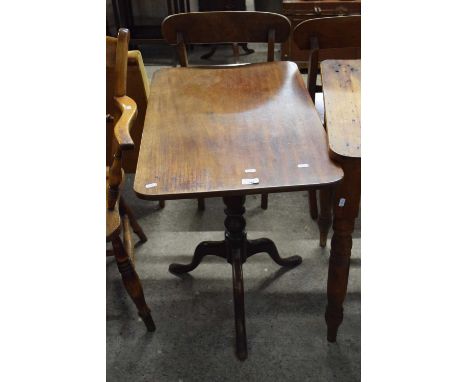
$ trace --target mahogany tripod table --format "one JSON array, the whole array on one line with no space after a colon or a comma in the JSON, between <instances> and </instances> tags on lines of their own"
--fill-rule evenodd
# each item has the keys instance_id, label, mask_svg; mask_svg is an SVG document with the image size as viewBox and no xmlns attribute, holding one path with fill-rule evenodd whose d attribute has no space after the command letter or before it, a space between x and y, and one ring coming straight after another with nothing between
<instances>
[{"instance_id":1,"label":"mahogany tripod table","mask_svg":"<svg viewBox=\"0 0 468 382\"><path fill-rule=\"evenodd\" d=\"M325 190L320 190L321 211L318 219L321 235L325 240L331 224L331 218L333 210L333 233L331 245L327 289L328 303L325 316L328 329L327 334L328 341L335 342L339 325L343 320L343 304L347 290L354 223L359 213L359 209L361 193L361 120L360 113L361 101L361 60L326 60L321 63L321 71L325 113L325 123L328 137L330 157L341 166L344 172L344 179L335 187L332 199Z\"/></svg>"},{"instance_id":2,"label":"mahogany tripod table","mask_svg":"<svg viewBox=\"0 0 468 382\"><path fill-rule=\"evenodd\" d=\"M217 242L203 242L198 245L191 263L187 265L171 264L170 272L183 273L196 269L205 255L214 255L226 259L232 266L236 339L236 354L241 361L247 358L247 346L245 322L242 265L250 256L262 252L268 253L275 262L282 266L296 266L303 260L298 256L281 258L272 240L266 238L247 240L244 203L246 195L276 192L298 191L330 186L341 180L344 172L329 159L325 131L296 65L290 62L269 62L222 68L170 68L157 71L153 76L135 179L134 189L138 197L149 200L209 197L223 197L225 205L225 240Z\"/></svg>"}]
</instances>

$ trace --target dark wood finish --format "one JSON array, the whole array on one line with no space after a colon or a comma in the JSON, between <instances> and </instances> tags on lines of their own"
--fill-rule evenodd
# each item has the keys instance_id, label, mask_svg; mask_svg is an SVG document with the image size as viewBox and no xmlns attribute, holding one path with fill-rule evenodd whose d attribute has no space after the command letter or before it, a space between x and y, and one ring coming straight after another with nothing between
<instances>
[{"instance_id":1,"label":"dark wood finish","mask_svg":"<svg viewBox=\"0 0 468 382\"><path fill-rule=\"evenodd\" d=\"M224 11L246 11L246 4L245 0L215 0L217 1L209 0L199 0L199 12Z\"/></svg>"},{"instance_id":2,"label":"dark wood finish","mask_svg":"<svg viewBox=\"0 0 468 382\"><path fill-rule=\"evenodd\" d=\"M114 132L115 143L114 148L114 158L110 167L106 168L106 241L112 243L113 249L112 253L116 260L125 288L138 309L138 313L144 322L148 331L155 331L155 326L151 316L150 310L146 304L139 278L133 266L133 244L130 230L131 226L139 235L142 240L146 242L146 236L123 199L120 195L120 189L124 175L122 167L122 151L133 149L134 145L130 135L130 131L136 116L137 110L135 102L126 95L127 61L129 34L127 29L120 29L117 38L106 38L106 67L114 67L114 85L113 98L118 112L111 118L115 121ZM124 242L119 238L123 227ZM114 61L113 65L108 61Z\"/></svg>"},{"instance_id":3,"label":"dark wood finish","mask_svg":"<svg viewBox=\"0 0 468 382\"><path fill-rule=\"evenodd\" d=\"M246 7L245 0L219 0L215 1L209 0L199 0L199 12L226 11L246 11ZM254 53L254 50L248 48L246 43L233 43L233 53L237 63L238 62L239 54L239 46L241 46L243 50L246 54ZM208 59L212 57L215 53L217 49L216 45L211 47L209 52L201 56L202 59Z\"/></svg>"},{"instance_id":4,"label":"dark wood finish","mask_svg":"<svg viewBox=\"0 0 468 382\"><path fill-rule=\"evenodd\" d=\"M242 360L247 357L247 350L243 296L242 265L248 257L260 252L267 252L276 263L282 266L296 266L302 261L300 257L281 258L273 242L268 239L247 240L245 230L244 207L245 195L272 192L306 190L312 187L322 187L339 182L343 171L333 163L328 156L325 132L296 65L289 62L269 62L265 63L214 69L186 67L161 70L154 74L134 187L136 193L140 198L152 200L190 198L208 196L222 196L226 205L225 240L221 242L203 242L197 246L192 261L188 265L171 264L170 271L174 273L190 272L199 265L205 255L214 255L226 259L232 264L237 347L237 357ZM259 178L258 184L242 184L242 178ZM256 168L254 175L244 170ZM297 166L307 162L310 167Z\"/></svg>"},{"instance_id":5,"label":"dark wood finish","mask_svg":"<svg viewBox=\"0 0 468 382\"><path fill-rule=\"evenodd\" d=\"M247 235L245 231L246 222L243 216L245 212L244 204L245 202L245 196L230 196L222 198L226 206L225 212L226 214L225 223L225 240L216 242L203 242L198 245L191 263L186 265L178 264L171 264L169 269L172 273L179 274L190 272L198 266L203 258L208 255L214 255L225 259L232 265L233 295L235 319L236 339L236 351L237 357L241 360L247 359L247 345L245 321L243 280L242 271L242 264L250 257L257 253L266 252L278 265L292 267L301 264L302 260L301 256L292 256L288 258L281 258L274 243L269 239L265 238L253 240L247 240Z\"/></svg>"},{"instance_id":6,"label":"dark wood finish","mask_svg":"<svg viewBox=\"0 0 468 382\"><path fill-rule=\"evenodd\" d=\"M315 190L309 190L308 196L309 206L309 212L312 219L315 220L318 218L318 211L317 198Z\"/></svg>"},{"instance_id":7,"label":"dark wood finish","mask_svg":"<svg viewBox=\"0 0 468 382\"><path fill-rule=\"evenodd\" d=\"M205 210L205 202L204 198L199 198L197 199L198 205L198 210L202 211Z\"/></svg>"},{"instance_id":8,"label":"dark wood finish","mask_svg":"<svg viewBox=\"0 0 468 382\"><path fill-rule=\"evenodd\" d=\"M261 194L261 208L265 210L268 208L268 194Z\"/></svg>"},{"instance_id":9,"label":"dark wood finish","mask_svg":"<svg viewBox=\"0 0 468 382\"><path fill-rule=\"evenodd\" d=\"M290 19L293 29L302 22L306 20L327 17L339 16L360 15L361 11L361 0L283 0L283 14ZM309 45L303 50L298 47L291 36L286 42L282 44L281 54L282 60L291 60L295 62L302 68L306 68L309 55ZM322 51L320 59L333 58L333 52Z\"/></svg>"},{"instance_id":10,"label":"dark wood finish","mask_svg":"<svg viewBox=\"0 0 468 382\"><path fill-rule=\"evenodd\" d=\"M140 198L154 200L163 199L195 198L206 196L224 196L230 193L257 194L272 192L306 190L314 186L322 186L335 183L341 179L343 171L329 160L326 144L325 131L306 89L296 64L288 62L272 62L217 69L185 68L167 68L155 73L151 86L151 91L134 187L135 191ZM242 184L242 178L259 178L259 184ZM257 172L253 174L245 173L245 169L255 168ZM309 168L297 168L300 163L309 163ZM145 187L152 183L157 183L156 187Z\"/></svg>"},{"instance_id":11,"label":"dark wood finish","mask_svg":"<svg viewBox=\"0 0 468 382\"><path fill-rule=\"evenodd\" d=\"M230 43L268 42L268 31L271 29L275 30L275 38L276 42L280 42L284 41L288 38L290 30L290 24L288 19L282 15L265 12L251 12L222 11L218 12L195 12L168 16L163 22L162 27L164 37L169 44L178 44L177 33L182 34L185 44L207 44Z\"/></svg>"},{"instance_id":12,"label":"dark wood finish","mask_svg":"<svg viewBox=\"0 0 468 382\"><path fill-rule=\"evenodd\" d=\"M320 247L324 248L326 245L328 233L332 223L332 216L331 205L333 194L333 188L326 188L319 191L320 205L320 213L318 216L318 223L320 234Z\"/></svg>"},{"instance_id":13,"label":"dark wood finish","mask_svg":"<svg viewBox=\"0 0 468 382\"><path fill-rule=\"evenodd\" d=\"M359 211L361 188L360 117L360 60L325 60L321 65L325 111L325 120L327 128L330 155L334 161L340 164L344 171L344 179L336 188L332 199L333 219L333 234L331 245L327 290L328 305L326 311L326 320L328 329L327 336L328 340L332 342L336 341L338 328L343 319L343 304L347 289L354 223ZM324 211L328 216L327 203L324 203Z\"/></svg>"}]
</instances>

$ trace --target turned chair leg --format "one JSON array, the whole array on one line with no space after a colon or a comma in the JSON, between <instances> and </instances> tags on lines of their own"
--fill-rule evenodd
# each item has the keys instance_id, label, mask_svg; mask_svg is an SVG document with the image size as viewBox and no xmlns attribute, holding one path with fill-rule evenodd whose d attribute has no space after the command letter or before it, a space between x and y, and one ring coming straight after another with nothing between
<instances>
[{"instance_id":1,"label":"turned chair leg","mask_svg":"<svg viewBox=\"0 0 468 382\"><path fill-rule=\"evenodd\" d=\"M127 292L137 308L139 316L141 317L146 326L147 330L151 332L155 331L155 325L151 315L151 312L146 303L143 292L140 280L126 252L123 244L119 235L115 235L111 240L117 265Z\"/></svg>"},{"instance_id":2,"label":"turned chair leg","mask_svg":"<svg viewBox=\"0 0 468 382\"><path fill-rule=\"evenodd\" d=\"M121 218L122 229L123 233L123 244L126 252L132 263L135 265L134 245L133 243L131 231L130 227L130 223L128 215L123 215Z\"/></svg>"},{"instance_id":3,"label":"turned chair leg","mask_svg":"<svg viewBox=\"0 0 468 382\"><path fill-rule=\"evenodd\" d=\"M268 194L261 194L261 208L265 210L268 208Z\"/></svg>"},{"instance_id":4,"label":"turned chair leg","mask_svg":"<svg viewBox=\"0 0 468 382\"><path fill-rule=\"evenodd\" d=\"M318 207L317 203L316 190L310 190L309 193L309 209L310 215L314 221L315 220L318 218Z\"/></svg>"},{"instance_id":5,"label":"turned chair leg","mask_svg":"<svg viewBox=\"0 0 468 382\"><path fill-rule=\"evenodd\" d=\"M119 204L121 215L127 215L129 219L130 224L132 228L135 233L139 238L141 242L142 243L146 242L147 238L143 230L139 224L138 223L133 213L133 212L128 206L125 201L123 197L121 195L120 199Z\"/></svg>"},{"instance_id":6,"label":"turned chair leg","mask_svg":"<svg viewBox=\"0 0 468 382\"><path fill-rule=\"evenodd\" d=\"M198 210L202 211L205 210L205 199L203 198L199 198L197 199L198 201Z\"/></svg>"},{"instance_id":7,"label":"turned chair leg","mask_svg":"<svg viewBox=\"0 0 468 382\"><path fill-rule=\"evenodd\" d=\"M239 47L238 43L233 43L232 45L233 55L235 59L235 63L238 64L239 62Z\"/></svg>"}]
</instances>

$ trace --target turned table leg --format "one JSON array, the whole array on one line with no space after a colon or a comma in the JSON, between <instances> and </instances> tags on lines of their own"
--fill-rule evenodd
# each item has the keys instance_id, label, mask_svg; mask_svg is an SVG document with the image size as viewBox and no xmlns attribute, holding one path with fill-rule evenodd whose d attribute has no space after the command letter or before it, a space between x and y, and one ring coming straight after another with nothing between
<instances>
[{"instance_id":1,"label":"turned table leg","mask_svg":"<svg viewBox=\"0 0 468 382\"><path fill-rule=\"evenodd\" d=\"M323 189L319 190L320 210L318 218L318 223L320 234L320 247L324 248L326 245L329 230L332 224L332 203L332 190L331 186Z\"/></svg>"},{"instance_id":2,"label":"turned table leg","mask_svg":"<svg viewBox=\"0 0 468 382\"><path fill-rule=\"evenodd\" d=\"M310 215L313 220L316 220L318 216L318 210L317 203L316 190L314 189L308 192L309 207L309 211Z\"/></svg>"},{"instance_id":3,"label":"turned table leg","mask_svg":"<svg viewBox=\"0 0 468 382\"><path fill-rule=\"evenodd\" d=\"M346 161L341 164L344 171L344 177L342 182L337 186L333 200L333 233L331 244L327 288L327 298L328 302L325 315L327 326L327 340L334 343L336 340L338 329L343 320L343 305L347 290L350 260L352 245L352 235L354 228L354 222L359 213L360 195L360 159Z\"/></svg>"},{"instance_id":4,"label":"turned table leg","mask_svg":"<svg viewBox=\"0 0 468 382\"><path fill-rule=\"evenodd\" d=\"M240 360L244 360L248 357L245 318L244 293L242 266L247 258L261 252L266 252L278 265L291 267L299 265L302 261L301 256L292 256L285 258L280 257L274 242L269 239L265 238L254 240L247 240L247 235L245 231L246 223L244 216L245 210L244 205L246 196L229 196L222 198L226 206L225 211L226 217L224 222L225 228L225 240L221 241L206 241L199 244L196 249L192 261L188 264L171 264L169 270L173 273L180 274L192 271L197 267L205 256L209 255L213 255L224 258L231 264L232 268L233 295L236 338L236 355Z\"/></svg>"},{"instance_id":5,"label":"turned table leg","mask_svg":"<svg viewBox=\"0 0 468 382\"><path fill-rule=\"evenodd\" d=\"M227 249L227 260L232 266L233 288L233 297L235 318L236 340L236 351L237 357L241 360L247 359L247 344L245 322L244 297L244 293L242 269L242 264L246 261L247 253L246 247L247 243L245 230L246 222L243 216L245 210L244 206L245 200L245 196L231 196L222 198L226 206L225 212L226 216L224 224L225 226L225 238Z\"/></svg>"}]
</instances>

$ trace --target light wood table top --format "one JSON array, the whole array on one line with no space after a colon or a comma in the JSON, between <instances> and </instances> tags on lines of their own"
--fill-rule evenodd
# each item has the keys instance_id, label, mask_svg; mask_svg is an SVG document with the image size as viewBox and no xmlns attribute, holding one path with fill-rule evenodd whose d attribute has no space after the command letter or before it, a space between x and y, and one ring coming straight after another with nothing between
<instances>
[{"instance_id":1,"label":"light wood table top","mask_svg":"<svg viewBox=\"0 0 468 382\"><path fill-rule=\"evenodd\" d=\"M321 63L321 71L323 90L325 114L325 123L327 130L330 149L332 153L342 157L355 158L361 158L361 117L360 113L361 107L361 60L326 60Z\"/></svg>"},{"instance_id":2,"label":"light wood table top","mask_svg":"<svg viewBox=\"0 0 468 382\"><path fill-rule=\"evenodd\" d=\"M359 214L361 195L361 136L360 99L360 84L361 64L360 60L326 60L321 63L321 69L325 111L325 121L329 143L330 156L342 166L345 175L343 180L335 188L333 194L327 194L322 190L320 196L321 203L320 207L319 226L322 239L326 242L327 233L333 216L333 236L331 241L329 267L327 286L327 295L328 303L325 316L327 325L327 339L335 343L339 327L343 320L343 303L346 297L355 220Z\"/></svg>"},{"instance_id":3,"label":"light wood table top","mask_svg":"<svg viewBox=\"0 0 468 382\"><path fill-rule=\"evenodd\" d=\"M302 190L338 182L343 176L343 171L329 159L325 131L296 65L290 62L270 62L227 68L168 68L155 72L152 81L134 186L137 196L144 199L173 199ZM243 184L242 179L258 178L259 184ZM257 172L245 172L254 168Z\"/></svg>"}]
</instances>

